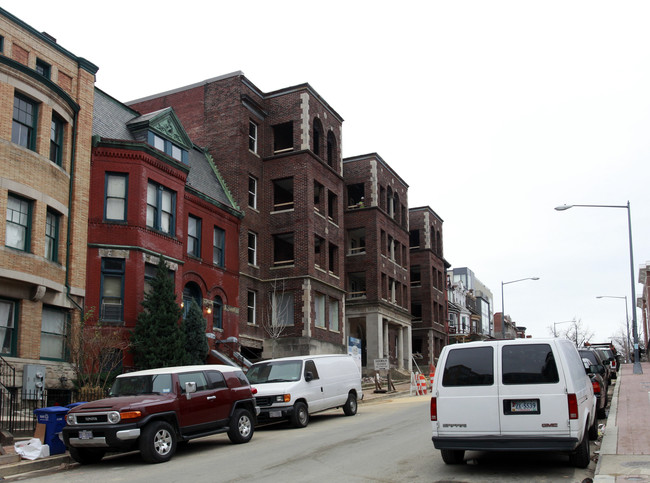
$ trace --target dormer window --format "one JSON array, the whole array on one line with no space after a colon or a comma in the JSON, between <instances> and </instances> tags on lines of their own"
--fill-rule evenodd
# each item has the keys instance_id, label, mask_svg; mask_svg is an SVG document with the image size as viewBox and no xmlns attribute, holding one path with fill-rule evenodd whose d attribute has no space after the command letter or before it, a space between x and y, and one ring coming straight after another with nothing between
<instances>
[{"instance_id":1,"label":"dormer window","mask_svg":"<svg viewBox=\"0 0 650 483\"><path fill-rule=\"evenodd\" d=\"M182 148L169 140L164 138L157 134L149 130L149 144L153 145L157 149L165 153L175 159L183 163L188 164L188 151Z\"/></svg>"}]
</instances>

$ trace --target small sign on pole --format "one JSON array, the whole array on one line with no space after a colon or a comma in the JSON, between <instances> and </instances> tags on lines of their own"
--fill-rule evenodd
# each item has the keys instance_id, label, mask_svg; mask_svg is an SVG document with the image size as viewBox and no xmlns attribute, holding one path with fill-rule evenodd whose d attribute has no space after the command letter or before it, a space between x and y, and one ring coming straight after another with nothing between
<instances>
[{"instance_id":1,"label":"small sign on pole","mask_svg":"<svg viewBox=\"0 0 650 483\"><path fill-rule=\"evenodd\" d=\"M376 371L381 370L389 370L390 366L388 358L384 358L380 359L374 359L374 368Z\"/></svg>"}]
</instances>

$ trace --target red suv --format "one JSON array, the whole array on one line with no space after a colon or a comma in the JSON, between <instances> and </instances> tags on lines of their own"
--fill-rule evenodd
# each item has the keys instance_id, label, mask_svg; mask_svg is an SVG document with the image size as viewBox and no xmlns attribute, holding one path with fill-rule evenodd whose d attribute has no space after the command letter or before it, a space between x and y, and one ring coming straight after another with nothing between
<instances>
[{"instance_id":1,"label":"red suv","mask_svg":"<svg viewBox=\"0 0 650 483\"><path fill-rule=\"evenodd\" d=\"M66 416L67 425L63 429L63 437L72 457L82 465L100 461L106 452L140 450L142 458L147 462L156 463L168 461L175 453L177 443L200 437L226 432L233 443L245 443L252 439L256 417L259 412L248 380L240 369L223 365L204 365L154 369L124 374L118 376L107 398L83 404L72 409Z\"/></svg>"}]
</instances>

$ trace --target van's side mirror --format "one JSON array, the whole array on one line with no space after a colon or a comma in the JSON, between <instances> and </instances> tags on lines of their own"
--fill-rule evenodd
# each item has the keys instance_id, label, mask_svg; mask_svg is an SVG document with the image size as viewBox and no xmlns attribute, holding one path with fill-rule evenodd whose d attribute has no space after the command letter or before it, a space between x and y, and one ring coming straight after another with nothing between
<instances>
[{"instance_id":1,"label":"van's side mirror","mask_svg":"<svg viewBox=\"0 0 650 483\"><path fill-rule=\"evenodd\" d=\"M307 371L305 374L305 381L307 382L311 382L309 381L313 380L313 373L311 371Z\"/></svg>"},{"instance_id":2,"label":"van's side mirror","mask_svg":"<svg viewBox=\"0 0 650 483\"><path fill-rule=\"evenodd\" d=\"M185 391L187 400L191 399L191 394L195 392L196 392L196 382L186 382L185 385Z\"/></svg>"}]
</instances>

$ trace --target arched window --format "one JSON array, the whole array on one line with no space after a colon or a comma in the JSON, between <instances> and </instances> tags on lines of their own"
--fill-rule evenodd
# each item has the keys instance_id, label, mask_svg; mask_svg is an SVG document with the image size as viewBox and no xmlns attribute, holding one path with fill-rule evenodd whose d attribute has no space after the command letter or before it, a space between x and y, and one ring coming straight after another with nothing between
<instances>
[{"instance_id":1,"label":"arched window","mask_svg":"<svg viewBox=\"0 0 650 483\"><path fill-rule=\"evenodd\" d=\"M386 208L389 216L392 217L393 215L393 192L390 186L388 186L387 189L386 204Z\"/></svg>"},{"instance_id":2,"label":"arched window","mask_svg":"<svg viewBox=\"0 0 650 483\"><path fill-rule=\"evenodd\" d=\"M183 319L187 316L192 301L193 299L202 310L202 293L199 286L194 282L188 282L185 286L183 292Z\"/></svg>"},{"instance_id":3,"label":"arched window","mask_svg":"<svg viewBox=\"0 0 650 483\"><path fill-rule=\"evenodd\" d=\"M320 119L315 118L313 122L313 151L317 156L321 156L322 151L323 135L323 128Z\"/></svg>"},{"instance_id":4,"label":"arched window","mask_svg":"<svg viewBox=\"0 0 650 483\"><path fill-rule=\"evenodd\" d=\"M222 300L220 296L215 296L213 303L213 329L217 329L222 330L223 328L223 304Z\"/></svg>"},{"instance_id":5,"label":"arched window","mask_svg":"<svg viewBox=\"0 0 650 483\"><path fill-rule=\"evenodd\" d=\"M334 167L338 164L337 161L337 145L336 138L333 132L329 130L327 137L327 163L330 167Z\"/></svg>"}]
</instances>

